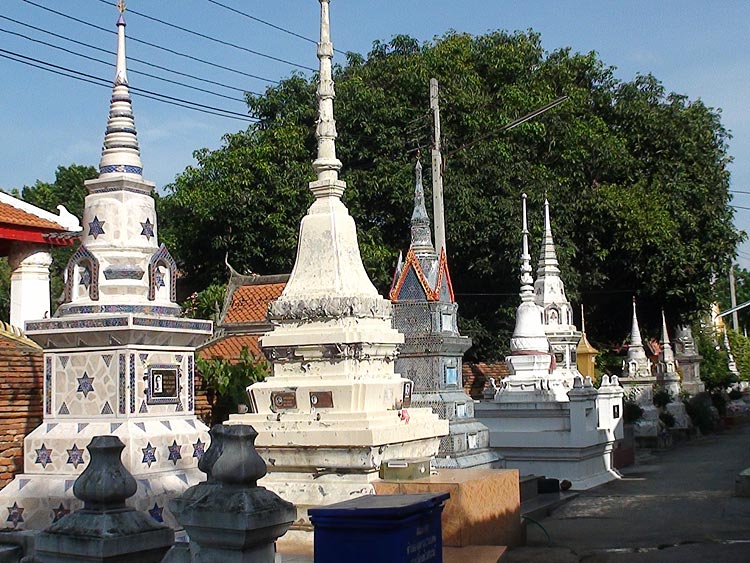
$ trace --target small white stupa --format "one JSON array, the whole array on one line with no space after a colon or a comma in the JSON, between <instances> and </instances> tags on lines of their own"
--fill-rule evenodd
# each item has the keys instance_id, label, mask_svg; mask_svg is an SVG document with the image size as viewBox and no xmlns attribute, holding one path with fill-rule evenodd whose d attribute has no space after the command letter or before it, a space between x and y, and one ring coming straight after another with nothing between
<instances>
[{"instance_id":1,"label":"small white stupa","mask_svg":"<svg viewBox=\"0 0 750 563\"><path fill-rule=\"evenodd\" d=\"M681 325L677 327L674 341L675 349L675 358L679 366L682 373L682 386L683 390L692 395L705 391L705 386L700 377L700 366L702 358L698 352L692 333L692 328L688 325Z\"/></svg>"},{"instance_id":2,"label":"small white stupa","mask_svg":"<svg viewBox=\"0 0 750 563\"><path fill-rule=\"evenodd\" d=\"M659 411L653 404L653 389L657 382L656 378L652 373L652 363L647 356L644 348L637 316L636 301L634 296L633 301L633 312L629 347L627 351L627 357L623 362L623 370L620 382L625 390L626 397L636 402L644 411L642 417L634 423L634 432L636 437L643 438L657 438L659 431Z\"/></svg>"},{"instance_id":3,"label":"small white stupa","mask_svg":"<svg viewBox=\"0 0 750 563\"><path fill-rule=\"evenodd\" d=\"M657 365L657 382L660 387L669 393L672 400L666 407L667 412L673 415L675 422L675 428L681 429L685 429L691 426L691 420L687 414L686 409L681 397L682 391L680 380L680 376L677 370L677 364L671 344L669 339L667 325L664 312L662 309L662 331L660 344L661 348Z\"/></svg>"},{"instance_id":4,"label":"small white stupa","mask_svg":"<svg viewBox=\"0 0 750 563\"><path fill-rule=\"evenodd\" d=\"M511 339L511 355L505 358L510 371L491 401L482 401L475 406L475 416L490 429L490 447L504 457L508 468L518 468L522 474L533 474L570 480L575 489L586 489L619 477L612 467L611 457L614 443L623 436L622 409L623 391L615 377L604 376L599 390L594 388L591 377L574 376L571 389L566 391L561 378L554 375L553 355L542 322L542 309L535 303L528 245L528 231L526 217L526 194L522 198L522 218L521 303L517 310L515 329Z\"/></svg>"},{"instance_id":5,"label":"small white stupa","mask_svg":"<svg viewBox=\"0 0 750 563\"><path fill-rule=\"evenodd\" d=\"M549 203L545 197L544 208L544 233L539 258L536 280L534 284L535 303L542 309L542 320L545 333L548 337L555 360L554 375L562 381L566 389L570 389L576 376L581 376L576 363L576 350L582 334L574 325L572 307L565 292L565 286L561 276L551 227Z\"/></svg>"},{"instance_id":6,"label":"small white stupa","mask_svg":"<svg viewBox=\"0 0 750 563\"><path fill-rule=\"evenodd\" d=\"M523 401L567 401L567 391L561 378L555 374L555 358L542 321L543 309L535 302L534 283L530 261L526 204L527 196L522 194L522 250L520 276L521 288L520 292L521 302L517 310L515 328L510 342L511 354L506 360L511 374L502 380L500 388L496 394L495 400L503 403Z\"/></svg>"},{"instance_id":7,"label":"small white stupa","mask_svg":"<svg viewBox=\"0 0 750 563\"><path fill-rule=\"evenodd\" d=\"M205 478L196 466L208 443L207 428L194 415L194 347L211 334L212 322L180 318L175 292L176 266L164 244L159 246L153 183L144 179L126 72L124 3L120 1L116 71L98 178L85 182L88 192L85 202L82 242L67 264L63 303L52 318L26 322L26 334L44 348L44 422L24 439L24 471L0 492L0 500L10 513L6 521L15 528L40 529L82 505L72 494L73 482L89 463L86 447L96 435L115 435L124 442L123 463L138 481L138 491L127 503L174 527L180 527L166 508L167 501Z\"/></svg>"},{"instance_id":8,"label":"small white stupa","mask_svg":"<svg viewBox=\"0 0 750 563\"><path fill-rule=\"evenodd\" d=\"M281 297L270 305L268 315L275 328L261 338L261 346L272 365L273 376L248 388L253 413L232 416L229 423L251 424L259 433L255 446L269 465L269 474L259 482L298 507L298 519L282 541L312 543L307 509L373 493L381 462L390 460L436 456L441 437L448 434L449 423L426 408L409 408L414 384L394 371L395 359L405 337L392 327L392 303L380 296L368 277L361 259L354 220L341 200L346 184L337 177L342 165L335 153L334 90L331 66L333 52L329 24L329 0L320 0L321 12L318 54L320 65L318 93L317 158L312 164L318 178L309 185L315 199L301 223L296 262Z\"/></svg>"}]
</instances>

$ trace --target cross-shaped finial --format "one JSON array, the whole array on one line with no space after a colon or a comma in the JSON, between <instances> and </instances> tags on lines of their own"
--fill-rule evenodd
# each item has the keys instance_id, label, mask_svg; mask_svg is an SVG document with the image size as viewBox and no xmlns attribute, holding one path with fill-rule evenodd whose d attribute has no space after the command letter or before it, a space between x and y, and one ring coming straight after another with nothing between
<instances>
[{"instance_id":1,"label":"cross-shaped finial","mask_svg":"<svg viewBox=\"0 0 750 563\"><path fill-rule=\"evenodd\" d=\"M117 7L119 11L121 14L125 12L126 8L126 4L125 4L124 0L118 0Z\"/></svg>"}]
</instances>

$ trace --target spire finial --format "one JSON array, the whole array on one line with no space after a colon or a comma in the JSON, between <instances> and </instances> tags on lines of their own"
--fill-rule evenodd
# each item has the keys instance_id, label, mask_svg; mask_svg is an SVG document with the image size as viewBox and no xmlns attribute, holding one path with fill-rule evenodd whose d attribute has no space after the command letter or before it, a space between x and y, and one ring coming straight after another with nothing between
<instances>
[{"instance_id":1,"label":"spire finial","mask_svg":"<svg viewBox=\"0 0 750 563\"><path fill-rule=\"evenodd\" d=\"M330 38L329 0L319 0L321 5L320 36L317 51L319 62L319 80L317 92L318 106L318 120L316 130L316 138L318 142L317 157L313 163L313 167L317 175L317 182L311 183L311 189L316 197L325 197L331 195L338 197L342 196L345 184L338 182L338 173L343 165L336 156L335 142L337 135L334 116L334 102L335 95L332 69L333 45Z\"/></svg>"},{"instance_id":2,"label":"spire finial","mask_svg":"<svg viewBox=\"0 0 750 563\"><path fill-rule=\"evenodd\" d=\"M125 21L123 15L126 8L124 0L118 0L117 8L120 14L117 23L118 44L117 48L116 69L110 106L109 116L99 168L100 176L116 174L134 174L140 176L142 172L142 165L127 79Z\"/></svg>"},{"instance_id":3,"label":"spire finial","mask_svg":"<svg viewBox=\"0 0 750 563\"><path fill-rule=\"evenodd\" d=\"M661 343L664 344L670 344L668 333L667 325L665 315L663 307L661 311L662 317L662 332Z\"/></svg>"},{"instance_id":4,"label":"spire finial","mask_svg":"<svg viewBox=\"0 0 750 563\"><path fill-rule=\"evenodd\" d=\"M430 253L434 253L434 248L431 235L429 217L427 213L424 194L421 162L418 156L415 166L415 176L414 207L411 219L411 246L415 253L419 254Z\"/></svg>"},{"instance_id":5,"label":"spire finial","mask_svg":"<svg viewBox=\"0 0 750 563\"><path fill-rule=\"evenodd\" d=\"M586 331L585 328L585 317L584 306L582 302L581 307L581 331L584 335Z\"/></svg>"},{"instance_id":6,"label":"spire finial","mask_svg":"<svg viewBox=\"0 0 750 563\"><path fill-rule=\"evenodd\" d=\"M554 277L559 276L560 272L554 242L551 226L549 202L545 195L544 208L544 230L543 239L540 251L537 272L537 278Z\"/></svg>"},{"instance_id":7,"label":"spire finial","mask_svg":"<svg viewBox=\"0 0 750 563\"><path fill-rule=\"evenodd\" d=\"M630 345L631 347L638 346L642 346L642 340L638 321L637 316L636 303L636 299L634 295L632 300L633 306L633 314L631 332Z\"/></svg>"},{"instance_id":8,"label":"spire finial","mask_svg":"<svg viewBox=\"0 0 750 563\"><path fill-rule=\"evenodd\" d=\"M533 279L531 275L532 270L530 262L531 258L529 251L529 242L528 240L529 234L527 222L527 210L526 206L527 196L524 192L522 195L522 239L521 274L520 278L521 284L521 290L520 294L522 301L534 301L533 283Z\"/></svg>"}]
</instances>

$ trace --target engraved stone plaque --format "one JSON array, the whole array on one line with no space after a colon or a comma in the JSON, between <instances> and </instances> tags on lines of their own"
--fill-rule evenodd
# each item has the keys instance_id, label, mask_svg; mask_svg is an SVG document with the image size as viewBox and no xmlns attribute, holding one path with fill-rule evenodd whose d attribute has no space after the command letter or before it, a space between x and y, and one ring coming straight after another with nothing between
<instances>
[{"instance_id":1,"label":"engraved stone plaque","mask_svg":"<svg viewBox=\"0 0 750 563\"><path fill-rule=\"evenodd\" d=\"M406 408L410 407L411 403L413 387L413 383L410 381L406 381L403 385L403 395L402 408Z\"/></svg>"},{"instance_id":2,"label":"engraved stone plaque","mask_svg":"<svg viewBox=\"0 0 750 563\"><path fill-rule=\"evenodd\" d=\"M312 408L333 408L333 397L331 391L314 391L310 393L310 404Z\"/></svg>"},{"instance_id":3,"label":"engraved stone plaque","mask_svg":"<svg viewBox=\"0 0 750 563\"><path fill-rule=\"evenodd\" d=\"M148 383L147 400L148 404L175 404L178 402L179 388L179 366L164 366L161 365L148 367Z\"/></svg>"},{"instance_id":4,"label":"engraved stone plaque","mask_svg":"<svg viewBox=\"0 0 750 563\"><path fill-rule=\"evenodd\" d=\"M271 393L271 409L274 413L279 410L297 409L296 391L279 391Z\"/></svg>"},{"instance_id":5,"label":"engraved stone plaque","mask_svg":"<svg viewBox=\"0 0 750 563\"><path fill-rule=\"evenodd\" d=\"M620 416L620 405L616 404L614 405L613 406L613 417L614 419L618 419Z\"/></svg>"}]
</instances>

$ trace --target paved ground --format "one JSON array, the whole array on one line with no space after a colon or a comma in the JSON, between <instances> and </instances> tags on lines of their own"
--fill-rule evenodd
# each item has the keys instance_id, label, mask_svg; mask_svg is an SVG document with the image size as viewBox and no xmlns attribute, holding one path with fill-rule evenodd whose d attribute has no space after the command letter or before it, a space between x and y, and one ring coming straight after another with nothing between
<instances>
[{"instance_id":1,"label":"paved ground","mask_svg":"<svg viewBox=\"0 0 750 563\"><path fill-rule=\"evenodd\" d=\"M529 525L528 547L509 551L503 559L503 563L672 563L731 563L750 562L750 498L733 497L735 475L750 464L750 423L718 434L700 438L667 450L639 457L639 463L625 471L624 478L584 493L539 522L541 527ZM550 536L550 544L541 528Z\"/></svg>"}]
</instances>

